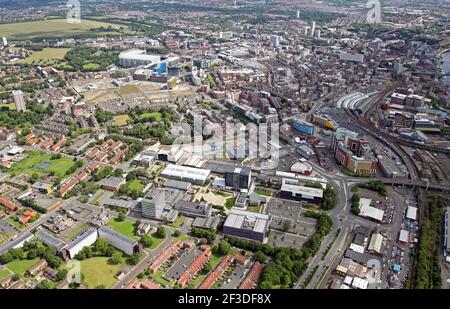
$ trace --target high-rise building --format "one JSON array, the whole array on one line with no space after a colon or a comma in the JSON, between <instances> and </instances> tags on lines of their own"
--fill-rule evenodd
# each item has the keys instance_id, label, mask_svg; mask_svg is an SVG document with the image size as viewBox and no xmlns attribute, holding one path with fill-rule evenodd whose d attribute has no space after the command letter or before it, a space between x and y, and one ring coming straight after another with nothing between
<instances>
[{"instance_id":1,"label":"high-rise building","mask_svg":"<svg viewBox=\"0 0 450 309\"><path fill-rule=\"evenodd\" d=\"M235 168L230 168L229 170L225 171L225 185L239 191L241 189L249 189L251 182L251 168L247 167L237 167Z\"/></svg>"},{"instance_id":2,"label":"high-rise building","mask_svg":"<svg viewBox=\"0 0 450 309\"><path fill-rule=\"evenodd\" d=\"M296 17L298 20L300 17L300 10L297 10Z\"/></svg>"},{"instance_id":3,"label":"high-rise building","mask_svg":"<svg viewBox=\"0 0 450 309\"><path fill-rule=\"evenodd\" d=\"M278 48L279 46L279 36L277 35L273 35L271 38L272 43L272 47L274 48Z\"/></svg>"},{"instance_id":4,"label":"high-rise building","mask_svg":"<svg viewBox=\"0 0 450 309\"><path fill-rule=\"evenodd\" d=\"M26 105L24 95L22 91L21 90L17 90L12 92L13 98L16 105L16 110L19 112L25 112L26 110Z\"/></svg>"},{"instance_id":5,"label":"high-rise building","mask_svg":"<svg viewBox=\"0 0 450 309\"><path fill-rule=\"evenodd\" d=\"M311 30L311 34L310 32L311 37L314 37L316 25L316 23L314 20L312 23Z\"/></svg>"},{"instance_id":6,"label":"high-rise building","mask_svg":"<svg viewBox=\"0 0 450 309\"><path fill-rule=\"evenodd\" d=\"M155 219L161 219L164 208L166 203L165 198L165 192L160 190L156 190L158 191L152 191L141 201L142 215L145 217Z\"/></svg>"},{"instance_id":7,"label":"high-rise building","mask_svg":"<svg viewBox=\"0 0 450 309\"><path fill-rule=\"evenodd\" d=\"M8 44L6 37L4 37L2 38L3 42L3 46L5 47L9 45Z\"/></svg>"}]
</instances>

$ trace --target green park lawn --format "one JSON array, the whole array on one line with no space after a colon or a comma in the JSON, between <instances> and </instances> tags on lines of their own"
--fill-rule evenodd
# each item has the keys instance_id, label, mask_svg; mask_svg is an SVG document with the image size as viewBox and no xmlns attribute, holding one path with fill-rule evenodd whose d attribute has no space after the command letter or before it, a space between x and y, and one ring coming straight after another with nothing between
<instances>
[{"instance_id":1,"label":"green park lawn","mask_svg":"<svg viewBox=\"0 0 450 309\"><path fill-rule=\"evenodd\" d=\"M6 264L6 268L7 268L14 273L20 276L23 276L27 270L37 263L40 259L38 258L34 258L36 259L28 260L15 260L10 262Z\"/></svg>"},{"instance_id":2,"label":"green park lawn","mask_svg":"<svg viewBox=\"0 0 450 309\"><path fill-rule=\"evenodd\" d=\"M93 257L80 262L80 267L82 275L82 282L89 288L94 288L98 286L102 285L106 288L111 288L117 281L115 275L121 270L124 265L124 261L116 265L112 265L108 263L109 258L105 257Z\"/></svg>"},{"instance_id":3,"label":"green park lawn","mask_svg":"<svg viewBox=\"0 0 450 309\"><path fill-rule=\"evenodd\" d=\"M168 226L169 226L176 229L180 228L184 221L185 217L183 215L179 215L173 223L169 223Z\"/></svg>"},{"instance_id":4,"label":"green park lawn","mask_svg":"<svg viewBox=\"0 0 450 309\"><path fill-rule=\"evenodd\" d=\"M144 113L139 116L139 119L145 119L150 117L154 117L157 122L161 121L162 117L161 113L157 112L146 112L148 113Z\"/></svg>"},{"instance_id":5,"label":"green park lawn","mask_svg":"<svg viewBox=\"0 0 450 309\"><path fill-rule=\"evenodd\" d=\"M0 281L7 277L10 273L8 270L4 269L2 270L0 270Z\"/></svg>"},{"instance_id":6,"label":"green park lawn","mask_svg":"<svg viewBox=\"0 0 450 309\"><path fill-rule=\"evenodd\" d=\"M152 243L152 244L149 249L153 250L154 249L158 248L165 239L166 238L159 238L152 235L151 237L153 242Z\"/></svg>"},{"instance_id":7,"label":"green park lawn","mask_svg":"<svg viewBox=\"0 0 450 309\"><path fill-rule=\"evenodd\" d=\"M119 233L132 239L136 240L139 239L135 236L135 232L134 222L127 220L125 220L121 221L116 218L113 218L108 224L108 226L112 228L115 231Z\"/></svg>"},{"instance_id":8,"label":"green park lawn","mask_svg":"<svg viewBox=\"0 0 450 309\"><path fill-rule=\"evenodd\" d=\"M16 109L16 105L13 101L13 103L2 104L1 103L0 108L2 107L6 107L10 110L14 110Z\"/></svg>"},{"instance_id":9,"label":"green park lawn","mask_svg":"<svg viewBox=\"0 0 450 309\"><path fill-rule=\"evenodd\" d=\"M16 175L23 173L25 173L29 176L35 173L39 175L46 174L53 172L57 177L61 179L66 177L66 173L75 163L72 159L68 158L64 158L50 160L51 156L52 155L38 151L27 152L27 157L23 160L14 164L10 170L10 171ZM39 169L38 166L45 161L48 161L50 165L49 167L43 170Z\"/></svg>"},{"instance_id":10,"label":"green park lawn","mask_svg":"<svg viewBox=\"0 0 450 309\"><path fill-rule=\"evenodd\" d=\"M249 206L247 207L247 211L248 211L256 213L260 213L262 206L263 205L258 205L260 206Z\"/></svg>"},{"instance_id":11,"label":"green park lawn","mask_svg":"<svg viewBox=\"0 0 450 309\"><path fill-rule=\"evenodd\" d=\"M127 28L127 26L120 25L97 21L87 20L81 20L81 23L69 23L64 19L51 19L27 22L4 24L0 25L0 33L7 38L22 39L28 39L42 37L50 38L57 37L67 37L79 34L84 34L91 33L90 28L95 28L112 26L114 29L108 33L113 34L118 33L115 29L120 27ZM97 35L103 35L104 33L98 31Z\"/></svg>"},{"instance_id":12,"label":"green park lawn","mask_svg":"<svg viewBox=\"0 0 450 309\"><path fill-rule=\"evenodd\" d=\"M128 189L128 190L133 191L142 191L144 189L144 185L138 180L136 179L129 182L128 181L126 185Z\"/></svg>"},{"instance_id":13,"label":"green park lawn","mask_svg":"<svg viewBox=\"0 0 450 309\"><path fill-rule=\"evenodd\" d=\"M99 68L100 66L99 64L93 63L87 63L89 64L84 64L83 67L83 69L88 70L95 70Z\"/></svg>"},{"instance_id":14,"label":"green park lawn","mask_svg":"<svg viewBox=\"0 0 450 309\"><path fill-rule=\"evenodd\" d=\"M114 117L114 121L113 125L116 126L123 126L127 125L127 124L129 120L130 119L128 115L124 114L126 115L118 115Z\"/></svg>"},{"instance_id":15,"label":"green park lawn","mask_svg":"<svg viewBox=\"0 0 450 309\"><path fill-rule=\"evenodd\" d=\"M66 236L67 239L73 239L77 236L81 234L82 232L86 231L89 227L89 225L87 223L83 223L69 233Z\"/></svg>"},{"instance_id":16,"label":"green park lawn","mask_svg":"<svg viewBox=\"0 0 450 309\"><path fill-rule=\"evenodd\" d=\"M52 65L57 63L61 60L63 60L65 55L71 49L67 48L45 48L41 51L32 52L32 54L25 59L21 60L20 63L30 64L43 65Z\"/></svg>"}]
</instances>

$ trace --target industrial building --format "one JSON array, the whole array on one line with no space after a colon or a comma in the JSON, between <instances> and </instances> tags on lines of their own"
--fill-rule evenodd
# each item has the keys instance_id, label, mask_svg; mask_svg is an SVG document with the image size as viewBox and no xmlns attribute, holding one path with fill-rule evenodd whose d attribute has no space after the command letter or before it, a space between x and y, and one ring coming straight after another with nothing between
<instances>
[{"instance_id":1,"label":"industrial building","mask_svg":"<svg viewBox=\"0 0 450 309\"><path fill-rule=\"evenodd\" d=\"M282 184L280 191L280 197L286 199L315 204L320 204L323 198L323 190L321 189L307 187L298 185L298 180L283 179Z\"/></svg>"},{"instance_id":2,"label":"industrial building","mask_svg":"<svg viewBox=\"0 0 450 309\"><path fill-rule=\"evenodd\" d=\"M77 237L71 242L62 248L62 254L64 258L68 259L72 259L85 247L94 244L98 237L98 234L96 229L94 228L90 228Z\"/></svg>"},{"instance_id":3,"label":"industrial building","mask_svg":"<svg viewBox=\"0 0 450 309\"><path fill-rule=\"evenodd\" d=\"M305 121L304 121L297 117L296 117L292 119L291 119L289 123L290 124L292 128L294 128L297 132L309 135L313 135L314 133L314 126L311 124Z\"/></svg>"},{"instance_id":4,"label":"industrial building","mask_svg":"<svg viewBox=\"0 0 450 309\"><path fill-rule=\"evenodd\" d=\"M179 166L172 164L170 164L162 171L161 176L163 177L190 182L194 184L203 185L206 183L210 174L210 170L195 168L183 166Z\"/></svg>"},{"instance_id":5,"label":"industrial building","mask_svg":"<svg viewBox=\"0 0 450 309\"><path fill-rule=\"evenodd\" d=\"M229 214L223 226L223 233L227 235L245 238L258 241L263 241L266 233L269 226L270 221L270 217L269 215L251 212L235 209L233 208Z\"/></svg>"},{"instance_id":6,"label":"industrial building","mask_svg":"<svg viewBox=\"0 0 450 309\"><path fill-rule=\"evenodd\" d=\"M360 201L359 205L360 209L360 216L363 217L369 218L374 220L380 222L383 220L384 215L384 211L374 207L370 206L372 200L364 198L361 198Z\"/></svg>"},{"instance_id":7,"label":"industrial building","mask_svg":"<svg viewBox=\"0 0 450 309\"><path fill-rule=\"evenodd\" d=\"M136 252L140 253L140 247L137 241L129 238L113 230L110 227L105 226L98 228L98 237L106 240L109 244L122 251L128 255L131 255Z\"/></svg>"},{"instance_id":8,"label":"industrial building","mask_svg":"<svg viewBox=\"0 0 450 309\"><path fill-rule=\"evenodd\" d=\"M145 66L151 64L159 63L161 61L161 57L157 55L148 55L145 50L133 49L131 50L124 51L119 54L119 65L126 68L129 68L141 66Z\"/></svg>"}]
</instances>

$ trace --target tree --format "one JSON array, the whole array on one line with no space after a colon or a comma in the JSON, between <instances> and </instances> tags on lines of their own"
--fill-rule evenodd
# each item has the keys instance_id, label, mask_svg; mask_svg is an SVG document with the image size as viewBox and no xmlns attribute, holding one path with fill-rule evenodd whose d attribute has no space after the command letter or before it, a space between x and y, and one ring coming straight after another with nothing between
<instances>
[{"instance_id":1,"label":"tree","mask_svg":"<svg viewBox=\"0 0 450 309\"><path fill-rule=\"evenodd\" d=\"M360 213L360 197L358 193L354 193L352 197L352 201L351 212L356 215L359 215Z\"/></svg>"},{"instance_id":2,"label":"tree","mask_svg":"<svg viewBox=\"0 0 450 309\"><path fill-rule=\"evenodd\" d=\"M203 272L206 273L210 273L213 269L212 265L209 262L205 264L203 268Z\"/></svg>"},{"instance_id":3,"label":"tree","mask_svg":"<svg viewBox=\"0 0 450 309\"><path fill-rule=\"evenodd\" d=\"M34 184L39 178L39 174L35 173L33 173L30 178L30 182Z\"/></svg>"},{"instance_id":4,"label":"tree","mask_svg":"<svg viewBox=\"0 0 450 309\"><path fill-rule=\"evenodd\" d=\"M116 169L115 169L112 175L115 177L122 177L123 173L124 173L122 169L118 168Z\"/></svg>"},{"instance_id":5,"label":"tree","mask_svg":"<svg viewBox=\"0 0 450 309\"><path fill-rule=\"evenodd\" d=\"M290 230L291 226L291 224L292 224L290 220L285 220L284 219L282 228L283 232L288 232Z\"/></svg>"},{"instance_id":6,"label":"tree","mask_svg":"<svg viewBox=\"0 0 450 309\"><path fill-rule=\"evenodd\" d=\"M166 231L164 227L160 226L159 228L158 226L157 232L156 230L155 236L159 238L166 238Z\"/></svg>"},{"instance_id":7,"label":"tree","mask_svg":"<svg viewBox=\"0 0 450 309\"><path fill-rule=\"evenodd\" d=\"M13 259L13 258L11 254L12 253L7 252L6 253L0 256L0 261L2 264L6 264L12 261Z\"/></svg>"},{"instance_id":8,"label":"tree","mask_svg":"<svg viewBox=\"0 0 450 309\"><path fill-rule=\"evenodd\" d=\"M57 280L60 281L66 278L68 273L68 271L66 270L62 270L58 272L57 275Z\"/></svg>"},{"instance_id":9,"label":"tree","mask_svg":"<svg viewBox=\"0 0 450 309\"><path fill-rule=\"evenodd\" d=\"M107 251L109 246L108 242L104 239L102 238L98 238L95 242L94 247L94 251L98 252L101 255L105 255L106 251Z\"/></svg>"},{"instance_id":10,"label":"tree","mask_svg":"<svg viewBox=\"0 0 450 309\"><path fill-rule=\"evenodd\" d=\"M36 289L52 289L52 284L50 280L44 280L40 282L36 285Z\"/></svg>"},{"instance_id":11,"label":"tree","mask_svg":"<svg viewBox=\"0 0 450 309\"><path fill-rule=\"evenodd\" d=\"M221 255L227 255L231 250L231 245L225 240L221 240L219 244L219 246L218 250Z\"/></svg>"},{"instance_id":12,"label":"tree","mask_svg":"<svg viewBox=\"0 0 450 309\"><path fill-rule=\"evenodd\" d=\"M118 220L120 221L124 221L126 218L126 214L122 212L119 212L118 216Z\"/></svg>"},{"instance_id":13,"label":"tree","mask_svg":"<svg viewBox=\"0 0 450 309\"><path fill-rule=\"evenodd\" d=\"M138 264L140 259L140 255L138 253L134 253L127 259L127 263L130 265L136 265Z\"/></svg>"},{"instance_id":14,"label":"tree","mask_svg":"<svg viewBox=\"0 0 450 309\"><path fill-rule=\"evenodd\" d=\"M110 259L111 264L116 265L120 263L121 263L123 254L121 253L123 252L117 251L113 253Z\"/></svg>"},{"instance_id":15,"label":"tree","mask_svg":"<svg viewBox=\"0 0 450 309\"><path fill-rule=\"evenodd\" d=\"M145 248L149 248L151 247L153 243L153 239L149 235L145 234L141 236L140 242Z\"/></svg>"},{"instance_id":16,"label":"tree","mask_svg":"<svg viewBox=\"0 0 450 309\"><path fill-rule=\"evenodd\" d=\"M255 254L255 256L256 260L262 263L263 263L267 260L267 256L261 251L257 251Z\"/></svg>"},{"instance_id":17,"label":"tree","mask_svg":"<svg viewBox=\"0 0 450 309\"><path fill-rule=\"evenodd\" d=\"M179 237L181 235L181 231L180 230L176 230L174 233L174 237Z\"/></svg>"}]
</instances>

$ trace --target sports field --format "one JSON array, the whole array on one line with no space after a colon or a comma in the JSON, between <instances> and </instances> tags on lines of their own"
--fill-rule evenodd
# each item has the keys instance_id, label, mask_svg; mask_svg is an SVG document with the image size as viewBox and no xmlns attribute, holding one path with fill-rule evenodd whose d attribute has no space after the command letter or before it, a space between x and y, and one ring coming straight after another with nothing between
<instances>
[{"instance_id":1,"label":"sports field","mask_svg":"<svg viewBox=\"0 0 450 309\"><path fill-rule=\"evenodd\" d=\"M41 51L39 51L33 52L29 57L19 62L22 63L40 65L52 65L56 64L60 61L58 60L63 60L65 55L70 49L66 48L45 48Z\"/></svg>"},{"instance_id":2,"label":"sports field","mask_svg":"<svg viewBox=\"0 0 450 309\"><path fill-rule=\"evenodd\" d=\"M160 122L161 120L161 113L157 112L146 112L148 113L144 113L139 116L139 119L144 120L142 119L147 119L151 117L155 119L156 122Z\"/></svg>"},{"instance_id":3,"label":"sports field","mask_svg":"<svg viewBox=\"0 0 450 309\"><path fill-rule=\"evenodd\" d=\"M67 22L66 19L47 19L49 20L44 20L28 22L7 24L0 25L0 33L9 39L29 39L41 37L51 38L52 37L57 37L74 36L72 35L91 33L89 29L103 27L105 28L110 26L115 29L117 29L121 26L127 30L126 26L112 24L99 21L87 20L81 20L81 23L77 24L72 24ZM103 32L95 32L96 34L101 35L106 34ZM110 34L118 33L116 30L111 32L106 32Z\"/></svg>"}]
</instances>

